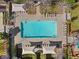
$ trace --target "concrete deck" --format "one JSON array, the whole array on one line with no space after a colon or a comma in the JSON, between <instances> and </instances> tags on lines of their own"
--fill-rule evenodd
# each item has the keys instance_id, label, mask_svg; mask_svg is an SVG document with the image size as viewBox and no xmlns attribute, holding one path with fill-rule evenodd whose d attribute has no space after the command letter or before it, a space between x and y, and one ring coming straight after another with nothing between
<instances>
[{"instance_id":1,"label":"concrete deck","mask_svg":"<svg viewBox=\"0 0 79 59\"><path fill-rule=\"evenodd\" d=\"M19 33L15 36L15 43L18 43L18 40L20 42L29 40L28 41L37 41L37 40L40 41L43 40L43 41L46 41L46 40L51 40L51 41L63 41L63 44L65 44L65 39L67 39L65 38L65 32L64 29L65 29L64 26L66 26L64 24L63 14L58 14L56 17L53 18L53 17L48 17L48 18L43 17L43 15L42 16L36 16L36 15L33 15L31 16L31 15L26 15L26 16L25 15L23 16L23 15L22 16L21 15L20 16L16 18L15 22L16 22L15 25L19 27L20 26L20 22L24 20L29 20L29 19L32 19L32 20L47 20L50 19L51 20L51 19L57 22L57 32L58 32L58 37L57 38L42 38L42 39L41 38L26 38L25 39L20 37L20 33ZM27 18L23 19L24 16ZM20 41L21 39L22 41ZM22 17L22 18L21 18Z\"/></svg>"},{"instance_id":2,"label":"concrete deck","mask_svg":"<svg viewBox=\"0 0 79 59\"><path fill-rule=\"evenodd\" d=\"M53 14L50 16L46 16L46 17L43 15L38 14L34 15L30 15L25 12L16 12L15 15L16 17L14 19L16 28L17 27L21 26L20 25L20 22L24 20L31 20L29 19L34 20L51 20L51 19L57 22L57 29L58 37L56 38L21 38L20 35L21 37L20 32L15 36L15 44L19 43L24 42L29 44L29 41L35 41L33 42L38 41L48 41L49 43L49 39L51 41L62 41L62 44L66 44L66 38L65 31L66 33L65 28L65 19L66 21L65 17L64 12L61 14L57 14L55 17L55 14ZM38 9L38 8L37 7L37 9ZM39 13L39 12L38 11L38 13Z\"/></svg>"}]
</instances>

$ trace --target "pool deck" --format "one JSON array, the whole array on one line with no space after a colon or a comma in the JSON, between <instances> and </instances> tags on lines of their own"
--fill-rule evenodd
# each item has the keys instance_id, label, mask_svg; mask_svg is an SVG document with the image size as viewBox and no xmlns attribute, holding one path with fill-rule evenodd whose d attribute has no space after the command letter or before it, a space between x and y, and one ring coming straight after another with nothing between
<instances>
[{"instance_id":1,"label":"pool deck","mask_svg":"<svg viewBox=\"0 0 79 59\"><path fill-rule=\"evenodd\" d=\"M39 15L41 16L37 15L39 16L35 15L29 15L26 13L22 13L22 15L19 13L17 13L15 14L20 16L16 17L15 24L16 27L19 27L21 20L22 22L24 18L24 20L30 19L37 20L45 20L52 19L52 20L57 22L57 27L58 37L56 38L25 38L27 40L23 40L24 38L20 38L20 33L18 33L15 37L15 44L19 42L23 42L27 41L26 42L30 41L34 41L34 42L38 40L38 41L42 41L40 40L45 41L50 41L48 40L53 41L63 41L63 44L65 44L65 40L66 38L64 33L65 33L64 29L66 28L64 28L65 24L64 26L65 18L63 16L65 15L63 14L58 14L55 16L54 17L54 13L52 17L48 16L49 17L44 17L44 15ZM22 41L20 40L22 39ZM60 30L59 31L59 29L60 29Z\"/></svg>"},{"instance_id":2,"label":"pool deck","mask_svg":"<svg viewBox=\"0 0 79 59\"><path fill-rule=\"evenodd\" d=\"M15 15L16 17L14 19L16 28L17 27L19 27L21 22L21 21L26 20L32 19L33 20L46 20L51 19L49 20L53 19L52 20L57 22L57 31L58 37L56 38L21 38L20 35L20 31L15 37L15 41L14 39L15 43L15 44L25 42L26 44L26 41L29 45L29 41L35 41L33 42L42 41L47 41L45 42L54 41L62 41L62 44L66 44L66 36L65 23L66 19L65 16L66 18L65 11L65 7L62 8L63 10L61 14L57 14L45 15L47 16L42 15L38 12L36 14L34 15L27 14L26 12L16 12ZM37 9L39 12L39 7L37 7ZM24 39L24 40L23 41L23 39Z\"/></svg>"}]
</instances>

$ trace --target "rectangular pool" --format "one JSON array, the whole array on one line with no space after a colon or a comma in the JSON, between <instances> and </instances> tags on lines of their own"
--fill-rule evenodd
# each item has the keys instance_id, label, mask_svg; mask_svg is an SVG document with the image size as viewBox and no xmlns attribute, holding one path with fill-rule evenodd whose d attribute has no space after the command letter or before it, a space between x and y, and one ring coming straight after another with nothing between
<instances>
[{"instance_id":1,"label":"rectangular pool","mask_svg":"<svg viewBox=\"0 0 79 59\"><path fill-rule=\"evenodd\" d=\"M30 20L28 21L22 21L21 24L21 37L24 38L56 38L57 36L57 22L56 21L48 20L50 21L45 20L47 21L42 21L32 20L34 21Z\"/></svg>"}]
</instances>

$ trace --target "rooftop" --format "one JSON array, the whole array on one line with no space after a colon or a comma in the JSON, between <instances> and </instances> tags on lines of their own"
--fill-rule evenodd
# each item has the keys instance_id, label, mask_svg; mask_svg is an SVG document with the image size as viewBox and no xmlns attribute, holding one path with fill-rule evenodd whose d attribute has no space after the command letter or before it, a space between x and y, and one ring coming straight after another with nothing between
<instances>
[{"instance_id":1,"label":"rooftop","mask_svg":"<svg viewBox=\"0 0 79 59\"><path fill-rule=\"evenodd\" d=\"M17 11L15 12L21 11L25 11L23 8L24 4L12 4L12 11L14 12Z\"/></svg>"}]
</instances>

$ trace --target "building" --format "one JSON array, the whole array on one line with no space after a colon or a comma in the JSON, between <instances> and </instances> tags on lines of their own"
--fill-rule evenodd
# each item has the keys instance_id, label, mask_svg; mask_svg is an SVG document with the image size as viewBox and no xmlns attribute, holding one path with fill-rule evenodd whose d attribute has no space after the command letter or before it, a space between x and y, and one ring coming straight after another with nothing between
<instances>
[{"instance_id":1,"label":"building","mask_svg":"<svg viewBox=\"0 0 79 59\"><path fill-rule=\"evenodd\" d=\"M23 8L23 4L13 4L12 10L14 17L12 20L14 20L15 25L15 29L14 33L16 33L14 36L14 44L16 45L21 44L22 46L22 57L25 58L23 57L27 58L32 58L32 57L37 59L41 58L45 58L46 59L50 57L50 59L53 58L58 58L62 59L63 53L62 55L62 50L63 44L66 44L66 37L65 22L65 18L62 17L64 17L64 13L60 14L53 14L50 16L48 16L46 17L41 14L39 16L37 12L35 15L30 15L27 13L26 12ZM39 7L38 6L40 5L36 6L36 10L38 11L40 9L38 9ZM31 56L31 57L29 56L30 54ZM26 57L25 56L26 54Z\"/></svg>"}]
</instances>

